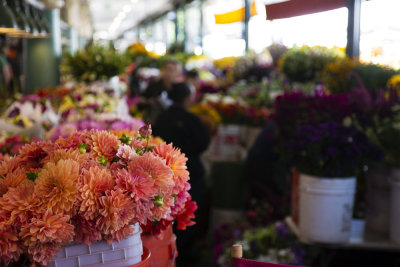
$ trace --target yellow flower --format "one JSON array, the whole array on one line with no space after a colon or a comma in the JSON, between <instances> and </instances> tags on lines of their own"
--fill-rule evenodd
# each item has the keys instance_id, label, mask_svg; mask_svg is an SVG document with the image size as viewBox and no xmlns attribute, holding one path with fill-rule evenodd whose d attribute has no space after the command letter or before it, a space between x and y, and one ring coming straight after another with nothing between
<instances>
[{"instance_id":1,"label":"yellow flower","mask_svg":"<svg viewBox=\"0 0 400 267\"><path fill-rule=\"evenodd\" d=\"M400 87L400 74L396 74L391 77L387 83L387 87L391 87L395 88Z\"/></svg>"},{"instance_id":2,"label":"yellow flower","mask_svg":"<svg viewBox=\"0 0 400 267\"><path fill-rule=\"evenodd\" d=\"M71 97L67 96L66 97L65 96L61 102L59 109L59 111L63 113L64 112L74 107L75 106L73 100L72 101Z\"/></svg>"}]
</instances>

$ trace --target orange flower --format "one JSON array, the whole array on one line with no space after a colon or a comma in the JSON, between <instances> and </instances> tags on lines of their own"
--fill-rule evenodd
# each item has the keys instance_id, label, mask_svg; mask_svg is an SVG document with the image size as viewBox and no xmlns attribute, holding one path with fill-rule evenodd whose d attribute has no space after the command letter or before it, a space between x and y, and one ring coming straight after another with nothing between
<instances>
[{"instance_id":1,"label":"orange flower","mask_svg":"<svg viewBox=\"0 0 400 267\"><path fill-rule=\"evenodd\" d=\"M93 131L91 135L91 140L90 140L92 148L92 157L97 158L99 158L103 156L106 157L110 162L114 156L115 156L119 146L121 143L116 136L106 131Z\"/></svg>"},{"instance_id":2,"label":"orange flower","mask_svg":"<svg viewBox=\"0 0 400 267\"><path fill-rule=\"evenodd\" d=\"M88 161L89 157L87 153L80 153L80 151L76 149L72 149L66 150L62 149L58 149L49 154L49 156L45 159L45 163L50 162L56 163L61 160L69 160L67 159L73 160L77 162L81 165Z\"/></svg>"},{"instance_id":3,"label":"orange flower","mask_svg":"<svg viewBox=\"0 0 400 267\"><path fill-rule=\"evenodd\" d=\"M21 166L21 163L18 157L16 157L12 158L6 159L0 162L0 176L5 176L9 173L15 171L15 170L23 168L23 166Z\"/></svg>"},{"instance_id":4,"label":"orange flower","mask_svg":"<svg viewBox=\"0 0 400 267\"><path fill-rule=\"evenodd\" d=\"M0 196L2 196L6 193L7 193L10 188L16 187L22 183L26 179L26 175L25 171L21 169L22 170L17 170L13 172L9 172L8 175L7 173L3 179L0 179Z\"/></svg>"},{"instance_id":5,"label":"orange flower","mask_svg":"<svg viewBox=\"0 0 400 267\"><path fill-rule=\"evenodd\" d=\"M33 202L34 182L26 180L18 186L14 188L10 188L9 191L0 198L0 217L7 218L9 222L13 224L17 223L26 222L27 218L27 211L29 211Z\"/></svg>"},{"instance_id":6,"label":"orange flower","mask_svg":"<svg viewBox=\"0 0 400 267\"><path fill-rule=\"evenodd\" d=\"M105 196L102 196L99 200L100 203L99 212L101 216L97 217L96 225L102 233L107 234L111 234L119 230L129 224L135 216L135 207L134 203L131 198L123 193L122 189L113 190L107 191Z\"/></svg>"},{"instance_id":7,"label":"orange flower","mask_svg":"<svg viewBox=\"0 0 400 267\"><path fill-rule=\"evenodd\" d=\"M29 223L22 225L20 233L20 237L22 238L25 246L30 247L34 246L40 243L67 243L72 241L74 236L74 226L70 222L70 216L66 215L54 214L50 212L46 212L43 214L38 214L34 217L33 217Z\"/></svg>"},{"instance_id":8,"label":"orange flower","mask_svg":"<svg viewBox=\"0 0 400 267\"><path fill-rule=\"evenodd\" d=\"M110 172L106 169L96 166L98 167L90 167L89 170L84 170L81 177L81 186L78 197L80 201L79 213L86 219L93 220L97 216L99 207L99 198L105 195L105 192L113 189L115 185L115 181L113 177Z\"/></svg>"},{"instance_id":9,"label":"orange flower","mask_svg":"<svg viewBox=\"0 0 400 267\"><path fill-rule=\"evenodd\" d=\"M67 137L66 138L62 137L59 138L56 142L56 144L60 146L61 148L68 149L73 148L77 148L79 144L83 144L87 141L89 133L87 131L83 131L81 132L75 132L71 134Z\"/></svg>"},{"instance_id":10,"label":"orange flower","mask_svg":"<svg viewBox=\"0 0 400 267\"><path fill-rule=\"evenodd\" d=\"M4 222L0 222L0 263L4 263L6 267L11 261L17 260L22 252L22 250L18 243L18 236L17 234L11 225Z\"/></svg>"},{"instance_id":11,"label":"orange flower","mask_svg":"<svg viewBox=\"0 0 400 267\"><path fill-rule=\"evenodd\" d=\"M166 165L165 160L152 154L148 152L142 156L136 155L132 160L128 162L128 170L133 173L140 171L141 175L146 174L154 180L154 185L158 190L157 194L160 194L171 191L171 190L174 185L173 177L173 173L171 169Z\"/></svg>"},{"instance_id":12,"label":"orange flower","mask_svg":"<svg viewBox=\"0 0 400 267\"><path fill-rule=\"evenodd\" d=\"M39 243L34 246L30 246L28 249L28 252L32 259L42 265L47 266L48 262L52 260L52 258L56 256L57 252L62 248L62 244L58 243ZM30 266L36 266L36 264L32 265Z\"/></svg>"},{"instance_id":13,"label":"orange flower","mask_svg":"<svg viewBox=\"0 0 400 267\"><path fill-rule=\"evenodd\" d=\"M154 186L155 181L146 173L142 170L138 169L132 171L128 171L124 169L115 172L116 182L118 186L130 194L131 198L135 199L136 201L141 200L147 200L153 197L157 194L156 188Z\"/></svg>"},{"instance_id":14,"label":"orange flower","mask_svg":"<svg viewBox=\"0 0 400 267\"><path fill-rule=\"evenodd\" d=\"M185 182L189 180L189 173L187 169L186 163L188 159L185 156L185 154L181 153L179 149L174 149L172 144L168 144L168 145L164 143L154 148L153 153L158 156L166 160L166 164L171 168L174 174L174 179L176 187L174 190L175 195L180 191L185 189Z\"/></svg>"},{"instance_id":15,"label":"orange flower","mask_svg":"<svg viewBox=\"0 0 400 267\"><path fill-rule=\"evenodd\" d=\"M173 220L173 218L169 216L167 218L166 215L169 215L171 212L171 208L174 204L174 197L169 194L165 194L163 197L163 205L161 206L154 206L152 210L152 215L149 219L149 220L154 221L159 221L162 219Z\"/></svg>"},{"instance_id":16,"label":"orange flower","mask_svg":"<svg viewBox=\"0 0 400 267\"><path fill-rule=\"evenodd\" d=\"M76 234L75 241L79 243L80 242L89 245L93 242L95 242L101 240L102 238L101 232L96 228L96 222L93 220L87 220L82 217L82 216L78 215L74 217L75 224L76 228L75 232Z\"/></svg>"},{"instance_id":17,"label":"orange flower","mask_svg":"<svg viewBox=\"0 0 400 267\"><path fill-rule=\"evenodd\" d=\"M43 164L42 160L48 155L48 153L57 149L57 145L51 142L39 141L40 142L36 142L29 144L24 145L21 149L19 153L18 157L22 164L26 165L23 167L28 170L33 169L42 168Z\"/></svg>"},{"instance_id":18,"label":"orange flower","mask_svg":"<svg viewBox=\"0 0 400 267\"><path fill-rule=\"evenodd\" d=\"M79 166L78 162L71 160L61 160L56 163L51 162L47 163L39 174L36 180L36 185L34 194L37 201L39 212L49 210L56 214L62 214L71 213L76 197L78 190L78 186Z\"/></svg>"},{"instance_id":19,"label":"orange flower","mask_svg":"<svg viewBox=\"0 0 400 267\"><path fill-rule=\"evenodd\" d=\"M20 236L24 245L28 248L28 252L35 261L45 265L52 259L61 248L61 245L72 241L74 236L74 226L70 224L70 217L66 215L52 214L50 211L31 219L29 223L25 224L21 227Z\"/></svg>"},{"instance_id":20,"label":"orange flower","mask_svg":"<svg viewBox=\"0 0 400 267\"><path fill-rule=\"evenodd\" d=\"M119 230L112 233L104 236L105 240L110 244L114 241L116 240L119 242L127 238L128 235L132 235L134 231L134 228L130 225L125 225L124 227Z\"/></svg>"}]
</instances>

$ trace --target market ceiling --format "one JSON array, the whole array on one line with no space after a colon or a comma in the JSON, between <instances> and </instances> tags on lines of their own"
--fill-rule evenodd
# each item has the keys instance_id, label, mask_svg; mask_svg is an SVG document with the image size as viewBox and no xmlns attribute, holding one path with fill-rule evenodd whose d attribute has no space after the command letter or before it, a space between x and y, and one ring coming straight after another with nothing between
<instances>
[{"instance_id":1,"label":"market ceiling","mask_svg":"<svg viewBox=\"0 0 400 267\"><path fill-rule=\"evenodd\" d=\"M172 5L170 0L89 0L89 5L96 37L108 39L114 39L123 32L131 28L144 19L149 16L156 13L160 13L171 9Z\"/></svg>"}]
</instances>

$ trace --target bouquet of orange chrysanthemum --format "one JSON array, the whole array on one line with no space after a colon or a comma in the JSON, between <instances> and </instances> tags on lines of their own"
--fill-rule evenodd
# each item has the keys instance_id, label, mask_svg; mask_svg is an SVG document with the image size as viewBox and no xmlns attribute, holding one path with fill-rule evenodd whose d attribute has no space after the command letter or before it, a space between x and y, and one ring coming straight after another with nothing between
<instances>
[{"instance_id":1,"label":"bouquet of orange chrysanthemum","mask_svg":"<svg viewBox=\"0 0 400 267\"><path fill-rule=\"evenodd\" d=\"M149 223L177 219L181 228L192 224L195 203L191 202L188 191L190 187L185 155L171 145L151 138L151 128L147 125L131 136L125 134L91 130L74 133L66 138L61 138L54 142L35 142L24 146L16 156L0 162L0 263L8 264L19 259L21 255L27 256L30 261L46 265L64 245L72 241L81 242L86 244L105 239L110 243L124 239L134 231L131 225L139 223L143 226Z\"/></svg>"}]
</instances>

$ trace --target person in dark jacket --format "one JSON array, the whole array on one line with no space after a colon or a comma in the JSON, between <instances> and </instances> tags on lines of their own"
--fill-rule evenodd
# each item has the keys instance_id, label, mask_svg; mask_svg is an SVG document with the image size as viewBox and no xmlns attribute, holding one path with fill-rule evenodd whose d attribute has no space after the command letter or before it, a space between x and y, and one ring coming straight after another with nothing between
<instances>
[{"instance_id":1,"label":"person in dark jacket","mask_svg":"<svg viewBox=\"0 0 400 267\"><path fill-rule=\"evenodd\" d=\"M153 128L154 135L161 137L167 142L171 142L183 152L188 159L187 165L190 176L191 191L189 191L193 200L197 202L198 206L198 211L201 209L203 200L205 187L205 170L201 160L201 155L208 147L210 140L209 132L207 128L197 116L189 112L187 109L192 103L193 95L189 85L185 83L175 83L167 94L174 103L167 110L158 117ZM194 254L192 250L196 232L196 225L187 228L184 232L180 231L176 232L178 237L177 242L180 261L193 260ZM196 212L197 221L199 212Z\"/></svg>"}]
</instances>

